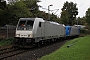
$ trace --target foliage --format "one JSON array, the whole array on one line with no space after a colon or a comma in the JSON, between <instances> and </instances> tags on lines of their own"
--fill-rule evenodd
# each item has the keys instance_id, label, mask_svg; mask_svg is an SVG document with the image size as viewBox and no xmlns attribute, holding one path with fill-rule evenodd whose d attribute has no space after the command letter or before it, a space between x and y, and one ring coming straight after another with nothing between
<instances>
[{"instance_id":1,"label":"foliage","mask_svg":"<svg viewBox=\"0 0 90 60\"><path fill-rule=\"evenodd\" d=\"M86 16L85 14L87 24L87 28L89 31L90 34L90 8L88 8L86 12Z\"/></svg>"},{"instance_id":2,"label":"foliage","mask_svg":"<svg viewBox=\"0 0 90 60\"><path fill-rule=\"evenodd\" d=\"M0 46L5 46L13 44L14 38L10 38L8 39L4 39L0 41Z\"/></svg>"},{"instance_id":3,"label":"foliage","mask_svg":"<svg viewBox=\"0 0 90 60\"><path fill-rule=\"evenodd\" d=\"M30 13L31 11L33 15L31 16L33 17L37 17L37 14L35 14L39 11L38 8L37 2L40 0L25 0L24 2L26 6L30 11Z\"/></svg>"},{"instance_id":4,"label":"foliage","mask_svg":"<svg viewBox=\"0 0 90 60\"><path fill-rule=\"evenodd\" d=\"M88 8L88 10L86 12L86 21L90 27L90 8Z\"/></svg>"},{"instance_id":5,"label":"foliage","mask_svg":"<svg viewBox=\"0 0 90 60\"><path fill-rule=\"evenodd\" d=\"M80 30L80 35L82 36L89 35L90 33L90 31L88 29L84 28L83 28L81 29Z\"/></svg>"},{"instance_id":6,"label":"foliage","mask_svg":"<svg viewBox=\"0 0 90 60\"><path fill-rule=\"evenodd\" d=\"M32 18L32 17L35 18L35 17L38 17L38 18L43 18L43 19L48 20L48 13L45 13L45 12L39 10L39 6L37 5L37 2L39 2L39 0L21 0L19 1L20 0L14 1L9 4L5 5L5 6L3 5L2 6L4 6L4 8L0 8L0 26L5 26L7 24L7 25L16 25L18 20L19 20L19 18L27 18L28 17L29 18L29 17ZM51 21L55 21L61 23L61 19L56 16L56 15L53 14L50 14L50 19ZM1 6L1 5L0 5Z\"/></svg>"},{"instance_id":7,"label":"foliage","mask_svg":"<svg viewBox=\"0 0 90 60\"><path fill-rule=\"evenodd\" d=\"M63 24L68 25L69 23L69 17L68 19L69 15L66 11L67 10L63 10L61 13L61 20Z\"/></svg>"},{"instance_id":8,"label":"foliage","mask_svg":"<svg viewBox=\"0 0 90 60\"><path fill-rule=\"evenodd\" d=\"M0 9L0 25L3 25L8 22L7 18L8 14L9 13L5 10Z\"/></svg>"},{"instance_id":9,"label":"foliage","mask_svg":"<svg viewBox=\"0 0 90 60\"><path fill-rule=\"evenodd\" d=\"M37 7L38 5L37 4L37 0L25 0L24 3L25 3L27 8L32 9Z\"/></svg>"},{"instance_id":10,"label":"foliage","mask_svg":"<svg viewBox=\"0 0 90 60\"><path fill-rule=\"evenodd\" d=\"M13 5L11 6L10 7L11 9L10 14L12 15L11 18L13 18L12 21L13 19L17 21L20 19L18 18L25 17L31 17L32 15L32 13L28 10L30 9L27 9L26 5L21 1L17 2ZM17 23L16 21L15 25ZM15 21L14 20L14 22L15 22Z\"/></svg>"},{"instance_id":11,"label":"foliage","mask_svg":"<svg viewBox=\"0 0 90 60\"><path fill-rule=\"evenodd\" d=\"M19 1L17 2L12 5L8 4L7 7L8 8L4 10L0 9L0 13L1 17L0 18L0 22L2 22L0 25L3 26L1 25L10 24L16 25L18 20L20 19L18 18L25 17L31 17L32 15L32 14L23 2L24 1Z\"/></svg>"},{"instance_id":12,"label":"foliage","mask_svg":"<svg viewBox=\"0 0 90 60\"><path fill-rule=\"evenodd\" d=\"M80 18L79 16L76 20L76 24L81 25L86 25L87 23L86 22L86 18L84 17Z\"/></svg>"},{"instance_id":13,"label":"foliage","mask_svg":"<svg viewBox=\"0 0 90 60\"><path fill-rule=\"evenodd\" d=\"M46 20L48 19L48 14L42 11L38 11L37 13L37 17L42 18Z\"/></svg>"},{"instance_id":14,"label":"foliage","mask_svg":"<svg viewBox=\"0 0 90 60\"><path fill-rule=\"evenodd\" d=\"M90 60L90 50L89 52L90 48L90 36L84 36L86 37L77 38L73 40L69 41L59 49L53 53L49 55L44 56L39 60ZM67 47L68 46L70 47ZM53 59L53 57L54 57L54 58Z\"/></svg>"},{"instance_id":15,"label":"foliage","mask_svg":"<svg viewBox=\"0 0 90 60\"><path fill-rule=\"evenodd\" d=\"M52 13L50 17L51 22L52 21L56 21L57 20L57 16Z\"/></svg>"},{"instance_id":16,"label":"foliage","mask_svg":"<svg viewBox=\"0 0 90 60\"><path fill-rule=\"evenodd\" d=\"M5 9L6 7L6 1L1 2L1 0L0 1L0 9Z\"/></svg>"},{"instance_id":17,"label":"foliage","mask_svg":"<svg viewBox=\"0 0 90 60\"><path fill-rule=\"evenodd\" d=\"M68 24L69 25L73 25L74 23L75 18L76 20L76 15L78 15L78 8L75 6L78 4L71 2L69 3L67 0L64 4L63 8L60 10L62 10L61 14L61 18L62 22L63 23L67 25Z\"/></svg>"},{"instance_id":18,"label":"foliage","mask_svg":"<svg viewBox=\"0 0 90 60\"><path fill-rule=\"evenodd\" d=\"M1 2L1 0L0 1L0 25L2 25L5 21L2 20L5 19L5 15L6 11L5 12L6 8L6 2L4 1L5 2ZM3 19L3 17L4 17L4 18Z\"/></svg>"}]
</instances>

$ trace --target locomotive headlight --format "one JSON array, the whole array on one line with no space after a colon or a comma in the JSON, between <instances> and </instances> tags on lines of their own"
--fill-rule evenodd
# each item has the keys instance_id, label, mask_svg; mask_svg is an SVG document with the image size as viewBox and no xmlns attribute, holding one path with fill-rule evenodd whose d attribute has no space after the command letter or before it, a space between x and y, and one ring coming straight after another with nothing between
<instances>
[{"instance_id":1,"label":"locomotive headlight","mask_svg":"<svg viewBox=\"0 0 90 60\"><path fill-rule=\"evenodd\" d=\"M19 37L20 35L21 34L16 34L16 37Z\"/></svg>"},{"instance_id":2,"label":"locomotive headlight","mask_svg":"<svg viewBox=\"0 0 90 60\"><path fill-rule=\"evenodd\" d=\"M30 34L27 36L32 38L33 37L32 34Z\"/></svg>"}]
</instances>

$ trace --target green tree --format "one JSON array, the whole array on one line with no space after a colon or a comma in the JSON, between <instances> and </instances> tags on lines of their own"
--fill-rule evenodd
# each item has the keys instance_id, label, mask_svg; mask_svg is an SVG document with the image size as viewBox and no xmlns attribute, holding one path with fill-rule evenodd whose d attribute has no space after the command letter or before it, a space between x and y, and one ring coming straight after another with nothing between
<instances>
[{"instance_id":1,"label":"green tree","mask_svg":"<svg viewBox=\"0 0 90 60\"><path fill-rule=\"evenodd\" d=\"M3 22L4 10L0 9L0 26L3 25Z\"/></svg>"},{"instance_id":2,"label":"green tree","mask_svg":"<svg viewBox=\"0 0 90 60\"><path fill-rule=\"evenodd\" d=\"M1 0L0 0L0 26L2 26L5 23L5 21L4 21L6 17L6 9L8 9L6 8L6 1L1 2ZM6 22L7 22L7 21Z\"/></svg>"},{"instance_id":3,"label":"green tree","mask_svg":"<svg viewBox=\"0 0 90 60\"><path fill-rule=\"evenodd\" d=\"M63 8L60 10L62 10L61 15L61 19L63 23L67 25L68 24L69 25L73 25L75 18L76 20L76 15L78 15L78 8L75 6L78 4L71 2L69 3L67 0L64 4Z\"/></svg>"},{"instance_id":4,"label":"green tree","mask_svg":"<svg viewBox=\"0 0 90 60\"><path fill-rule=\"evenodd\" d=\"M38 8L39 6L38 7L37 2L39 2L39 0L24 0L24 2L26 5L26 6L30 11L31 12L33 13L33 17L37 17L37 14L39 10Z\"/></svg>"},{"instance_id":5,"label":"green tree","mask_svg":"<svg viewBox=\"0 0 90 60\"><path fill-rule=\"evenodd\" d=\"M86 22L86 18L84 17L80 18L79 16L76 20L76 24L81 25L86 25L87 23Z\"/></svg>"},{"instance_id":6,"label":"green tree","mask_svg":"<svg viewBox=\"0 0 90 60\"><path fill-rule=\"evenodd\" d=\"M42 18L46 20L48 19L48 14L42 11L38 11L36 15L38 16L36 17Z\"/></svg>"},{"instance_id":7,"label":"green tree","mask_svg":"<svg viewBox=\"0 0 90 60\"><path fill-rule=\"evenodd\" d=\"M32 14L26 6L22 1L18 1L20 2L17 2L9 8L11 8L10 14L12 15L11 18L15 18L11 20L15 20L17 22L19 18L26 17L31 17L32 15Z\"/></svg>"},{"instance_id":8,"label":"green tree","mask_svg":"<svg viewBox=\"0 0 90 60\"><path fill-rule=\"evenodd\" d=\"M53 21L57 21L57 16L52 13L50 16L50 20Z\"/></svg>"},{"instance_id":9,"label":"green tree","mask_svg":"<svg viewBox=\"0 0 90 60\"><path fill-rule=\"evenodd\" d=\"M88 8L86 12L86 16L85 14L86 19L87 25L86 25L89 32L90 34L90 8Z\"/></svg>"},{"instance_id":10,"label":"green tree","mask_svg":"<svg viewBox=\"0 0 90 60\"><path fill-rule=\"evenodd\" d=\"M6 1L1 2L1 0L0 1L0 9L6 9Z\"/></svg>"},{"instance_id":11,"label":"green tree","mask_svg":"<svg viewBox=\"0 0 90 60\"><path fill-rule=\"evenodd\" d=\"M88 10L86 11L86 15L85 18L86 16L86 21L88 24L89 26L90 24L90 8L88 8Z\"/></svg>"},{"instance_id":12,"label":"green tree","mask_svg":"<svg viewBox=\"0 0 90 60\"><path fill-rule=\"evenodd\" d=\"M68 19L69 15L66 11L67 10L63 10L61 13L61 18L62 24L68 25L69 23L69 17Z\"/></svg>"},{"instance_id":13,"label":"green tree","mask_svg":"<svg viewBox=\"0 0 90 60\"><path fill-rule=\"evenodd\" d=\"M23 2L24 1L17 1L19 2L15 2L13 5L9 4L7 5L7 9L5 10L0 10L0 22L2 22L2 24L0 24L1 25L7 24L11 24L16 25L18 20L19 20L19 18L27 17L31 17L32 15L32 13L30 11Z\"/></svg>"},{"instance_id":14,"label":"green tree","mask_svg":"<svg viewBox=\"0 0 90 60\"><path fill-rule=\"evenodd\" d=\"M40 0L19 0L21 1L18 0L16 1L14 1L7 5L6 4L6 8L4 9L0 8L0 26L2 26L6 24L11 24L9 25L13 24L11 25L16 25L18 20L20 19L18 18L24 18L31 17L29 18L33 17L37 17L42 18L46 20L48 19L48 13L46 13L42 11L41 12L38 8L40 7L37 5L37 2ZM51 21L55 21L59 22L60 20L61 19L57 18L57 16L53 14L50 14L51 18ZM0 6L1 6L1 5L0 4Z\"/></svg>"}]
</instances>

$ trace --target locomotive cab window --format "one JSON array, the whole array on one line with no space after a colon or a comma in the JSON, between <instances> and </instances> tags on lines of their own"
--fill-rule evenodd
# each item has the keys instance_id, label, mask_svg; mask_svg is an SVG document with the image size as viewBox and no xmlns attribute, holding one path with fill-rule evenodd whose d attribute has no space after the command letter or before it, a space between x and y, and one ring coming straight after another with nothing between
<instances>
[{"instance_id":1,"label":"locomotive cab window","mask_svg":"<svg viewBox=\"0 0 90 60\"><path fill-rule=\"evenodd\" d=\"M18 30L24 30L25 27L25 30L32 30L33 28L34 21L30 20L22 20L24 21L20 21L18 26L17 29Z\"/></svg>"},{"instance_id":2,"label":"locomotive cab window","mask_svg":"<svg viewBox=\"0 0 90 60\"><path fill-rule=\"evenodd\" d=\"M20 21L19 24L19 26L25 26L26 21Z\"/></svg>"},{"instance_id":3,"label":"locomotive cab window","mask_svg":"<svg viewBox=\"0 0 90 60\"><path fill-rule=\"evenodd\" d=\"M41 27L41 22L39 22L39 27Z\"/></svg>"},{"instance_id":4,"label":"locomotive cab window","mask_svg":"<svg viewBox=\"0 0 90 60\"><path fill-rule=\"evenodd\" d=\"M32 26L33 28L33 25L34 21L27 21L26 27L27 26Z\"/></svg>"}]
</instances>

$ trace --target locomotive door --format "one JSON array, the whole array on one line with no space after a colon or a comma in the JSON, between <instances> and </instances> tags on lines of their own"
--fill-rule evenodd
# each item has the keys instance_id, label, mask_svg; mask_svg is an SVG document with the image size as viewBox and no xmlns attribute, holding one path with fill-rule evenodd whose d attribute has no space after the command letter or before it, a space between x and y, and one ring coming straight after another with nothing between
<instances>
[{"instance_id":1,"label":"locomotive door","mask_svg":"<svg viewBox=\"0 0 90 60\"><path fill-rule=\"evenodd\" d=\"M45 36L45 22L42 22L41 25L41 37L44 38Z\"/></svg>"}]
</instances>

